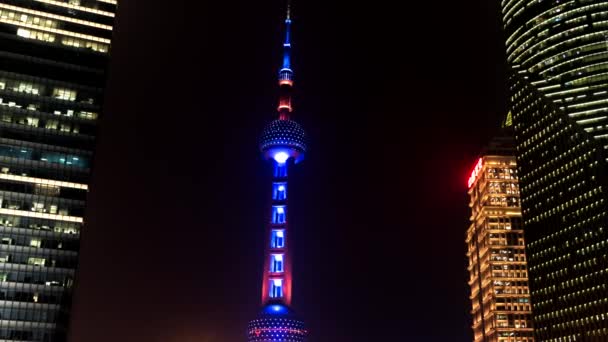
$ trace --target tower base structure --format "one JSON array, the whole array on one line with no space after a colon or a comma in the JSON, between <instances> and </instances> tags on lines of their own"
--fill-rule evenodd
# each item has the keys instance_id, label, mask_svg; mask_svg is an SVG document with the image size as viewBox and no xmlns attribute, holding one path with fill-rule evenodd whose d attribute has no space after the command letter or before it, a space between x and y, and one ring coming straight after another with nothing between
<instances>
[{"instance_id":1,"label":"tower base structure","mask_svg":"<svg viewBox=\"0 0 608 342\"><path fill-rule=\"evenodd\" d=\"M261 312L257 318L249 322L247 334L248 335L247 342L306 342L307 338L307 332L303 321L297 318L291 309L283 304L268 304L263 307Z\"/></svg>"}]
</instances>

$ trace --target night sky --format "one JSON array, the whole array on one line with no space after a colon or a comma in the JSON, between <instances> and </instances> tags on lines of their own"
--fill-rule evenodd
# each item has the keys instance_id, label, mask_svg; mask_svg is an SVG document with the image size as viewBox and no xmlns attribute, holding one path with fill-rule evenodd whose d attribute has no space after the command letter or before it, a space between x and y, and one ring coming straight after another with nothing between
<instances>
[{"instance_id":1,"label":"night sky","mask_svg":"<svg viewBox=\"0 0 608 342\"><path fill-rule=\"evenodd\" d=\"M308 323L312 342L445 341L471 341L464 235L469 223L466 179L480 149L494 133L505 110L503 58L497 1L397 1L295 0L293 62L296 75L295 118L306 128L311 142L307 159L290 173L290 221L296 237L294 307ZM244 342L246 324L259 310L265 216L269 199L270 165L262 160L256 144L263 125L274 117L278 92L276 78L281 56L281 34L284 5L282 0L257 1L121 0L113 50L106 102L82 242L79 281L73 311L71 342L125 341L134 342Z\"/></svg>"}]
</instances>

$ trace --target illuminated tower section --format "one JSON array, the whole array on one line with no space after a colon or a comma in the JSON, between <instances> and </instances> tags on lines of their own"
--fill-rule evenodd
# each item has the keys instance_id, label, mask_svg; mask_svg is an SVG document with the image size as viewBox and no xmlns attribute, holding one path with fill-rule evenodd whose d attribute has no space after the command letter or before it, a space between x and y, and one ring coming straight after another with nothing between
<instances>
[{"instance_id":1,"label":"illuminated tower section","mask_svg":"<svg viewBox=\"0 0 608 342\"><path fill-rule=\"evenodd\" d=\"M271 121L263 131L260 143L260 149L265 159L271 161L273 167L272 196L269 219L267 225L261 301L262 310L258 317L249 323L247 334L249 342L304 342L307 334L302 321L296 318L291 308L292 290L292 261L291 248L293 241L289 227L288 214L288 169L303 159L306 148L304 130L299 124L291 119L292 108L291 99L293 84L293 72L291 68L291 21L289 7L285 21L285 39L283 45L283 60L279 75L280 95L278 109L278 119Z\"/></svg>"},{"instance_id":2,"label":"illuminated tower section","mask_svg":"<svg viewBox=\"0 0 608 342\"><path fill-rule=\"evenodd\" d=\"M519 189L513 145L513 139L509 137L495 138L490 147L477 162L468 181L471 212L471 222L466 234L467 256L469 260L469 283L471 291L471 311L473 323L474 342L534 342L526 257L519 196Z\"/></svg>"}]
</instances>

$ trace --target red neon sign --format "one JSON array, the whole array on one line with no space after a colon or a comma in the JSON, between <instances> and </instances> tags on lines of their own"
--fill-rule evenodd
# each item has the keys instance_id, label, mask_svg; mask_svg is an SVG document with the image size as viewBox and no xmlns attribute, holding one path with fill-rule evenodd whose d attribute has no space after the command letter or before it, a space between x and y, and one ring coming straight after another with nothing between
<instances>
[{"instance_id":1,"label":"red neon sign","mask_svg":"<svg viewBox=\"0 0 608 342\"><path fill-rule=\"evenodd\" d=\"M480 171L481 172L483 165L483 159L481 158L479 158L468 180L468 188L470 188L476 180L479 175Z\"/></svg>"}]
</instances>

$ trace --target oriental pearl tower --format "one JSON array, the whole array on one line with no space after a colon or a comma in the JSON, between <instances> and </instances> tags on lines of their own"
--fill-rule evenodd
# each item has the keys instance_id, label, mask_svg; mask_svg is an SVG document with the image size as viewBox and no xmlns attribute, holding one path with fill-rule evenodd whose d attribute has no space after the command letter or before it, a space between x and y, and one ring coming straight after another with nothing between
<instances>
[{"instance_id":1,"label":"oriental pearl tower","mask_svg":"<svg viewBox=\"0 0 608 342\"><path fill-rule=\"evenodd\" d=\"M292 97L294 74L291 68L291 25L290 4L288 3L285 21L282 66L279 71L278 80L280 91L278 109L278 118L267 124L262 133L260 144L260 149L264 158L272 163L273 172L270 213L265 229L265 256L264 261L260 312L257 317L249 322L247 332L247 342L306 342L307 332L303 322L296 316L291 308L293 275L291 248L294 242L289 226L288 203L288 170L303 159L306 151L305 136L304 130L296 121L292 120Z\"/></svg>"}]
</instances>

